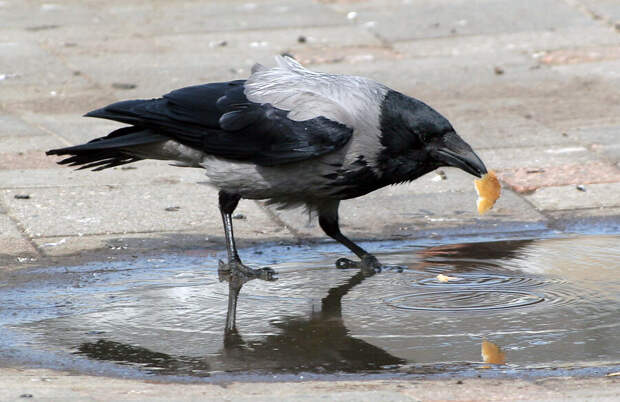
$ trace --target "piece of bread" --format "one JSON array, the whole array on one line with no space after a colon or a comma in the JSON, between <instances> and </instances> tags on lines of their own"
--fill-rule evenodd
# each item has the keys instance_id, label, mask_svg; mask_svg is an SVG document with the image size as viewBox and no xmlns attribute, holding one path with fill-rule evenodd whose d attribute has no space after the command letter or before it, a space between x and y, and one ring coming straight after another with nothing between
<instances>
[{"instance_id":1,"label":"piece of bread","mask_svg":"<svg viewBox=\"0 0 620 402\"><path fill-rule=\"evenodd\" d=\"M492 208L496 201L500 197L501 189L499 181L496 176L494 171L490 171L480 179L475 179L474 182L476 190L478 194L477 207L480 216Z\"/></svg>"},{"instance_id":2,"label":"piece of bread","mask_svg":"<svg viewBox=\"0 0 620 402\"><path fill-rule=\"evenodd\" d=\"M483 339L481 346L481 353L484 363L497 364L505 364L506 362L505 352L503 352L499 346L493 343Z\"/></svg>"}]
</instances>

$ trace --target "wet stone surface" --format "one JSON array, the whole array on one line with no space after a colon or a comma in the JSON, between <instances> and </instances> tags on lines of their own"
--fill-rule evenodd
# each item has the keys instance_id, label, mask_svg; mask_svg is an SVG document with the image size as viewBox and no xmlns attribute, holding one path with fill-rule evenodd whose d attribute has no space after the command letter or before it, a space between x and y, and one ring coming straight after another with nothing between
<instances>
[{"instance_id":1,"label":"wet stone surface","mask_svg":"<svg viewBox=\"0 0 620 402\"><path fill-rule=\"evenodd\" d=\"M248 263L271 266L279 272L278 282L250 281L242 289L237 315L237 331L225 336L223 330L226 313L227 284L217 281L217 259L183 255L165 255L155 258L19 271L0 290L0 361L110 375L153 378L169 376L182 380L246 378L278 379L290 375L368 375L495 376L598 375L616 371L620 368L620 275L620 235L571 235L539 232L536 239L443 238L440 242L389 242L365 244L383 263L404 266L404 271L388 270L369 276L353 270L337 270L333 263L340 255L341 247L330 245L295 247L277 246L243 250L242 257ZM506 356L506 365L484 365L480 356L483 339L499 345ZM436 278L440 274L451 277L443 283Z\"/></svg>"}]
</instances>

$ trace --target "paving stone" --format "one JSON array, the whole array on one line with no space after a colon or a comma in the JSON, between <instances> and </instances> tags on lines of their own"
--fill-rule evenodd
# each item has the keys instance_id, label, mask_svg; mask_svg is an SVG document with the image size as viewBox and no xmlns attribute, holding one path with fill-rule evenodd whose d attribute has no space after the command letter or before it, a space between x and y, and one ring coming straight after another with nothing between
<instances>
[{"instance_id":1,"label":"paving stone","mask_svg":"<svg viewBox=\"0 0 620 402\"><path fill-rule=\"evenodd\" d=\"M21 169L13 168L9 170L0 170L0 188L8 189L50 187L104 186L176 184L193 184L204 182L206 178L202 169L185 169L173 166L164 161L142 161L129 165L121 166L97 172L86 170L78 170L64 166L54 164L63 157L44 156L41 152L39 156L49 163L53 163L52 168L46 169Z\"/></svg>"},{"instance_id":2,"label":"paving stone","mask_svg":"<svg viewBox=\"0 0 620 402\"><path fill-rule=\"evenodd\" d=\"M468 139L469 144L475 149L489 148L493 149L511 147L527 147L535 141L537 146L553 146L570 144L570 141L559 132L550 129L529 117L527 113L519 114L508 112L495 113L491 110L476 110L465 111L446 108L445 113L457 131L463 138Z\"/></svg>"},{"instance_id":3,"label":"paving stone","mask_svg":"<svg viewBox=\"0 0 620 402\"><path fill-rule=\"evenodd\" d=\"M392 41L460 35L472 35L479 34L527 31L539 31L545 29L556 29L566 27L586 27L596 25L593 20L565 3L560 3L550 0L530 0L518 2L503 0L486 0L474 2L464 0L452 1L447 0L430 2L421 0L414 0L396 3L386 0L356 4L336 4L331 6L343 12L356 11L356 21L365 24L388 40ZM553 8L553 13L541 12Z\"/></svg>"},{"instance_id":4,"label":"paving stone","mask_svg":"<svg viewBox=\"0 0 620 402\"><path fill-rule=\"evenodd\" d=\"M60 188L39 188L28 190L31 199L18 200L13 197L18 192L23 193L26 189L0 191L0 195L9 212L23 225L27 234L34 238L56 236L73 236L95 234L117 234L143 232L159 232L185 230L203 231L206 236L222 234L221 221L217 199L217 191L205 185L187 184L157 184L159 185L74 187ZM246 201L241 203L238 212L246 215L248 219L235 221L235 232L241 237L271 236L275 233L287 236L254 202Z\"/></svg>"},{"instance_id":5,"label":"paving stone","mask_svg":"<svg viewBox=\"0 0 620 402\"><path fill-rule=\"evenodd\" d=\"M30 111L22 114L22 119L35 126L40 127L48 133L61 139L65 142L65 146L75 145L89 141L95 138L107 135L110 132L125 125L108 120L92 118L86 118L82 116L85 112L107 105L108 101L98 102L91 102L81 103L80 110L73 113L33 113Z\"/></svg>"},{"instance_id":6,"label":"paving stone","mask_svg":"<svg viewBox=\"0 0 620 402\"><path fill-rule=\"evenodd\" d=\"M466 55L459 55L447 59L443 56L424 58L391 57L383 58L376 57L364 63L360 62L354 64L342 63L319 64L312 67L318 71L368 76L395 89L430 103L459 101L463 103L484 101L491 105L495 99L520 99L522 103L526 103L536 96L546 96L549 103L549 91L567 87L566 79L559 80L557 74L545 68L535 68L536 62L523 55L508 54L508 58L504 59L488 54L483 57L473 57ZM502 66L505 74L497 75L493 70L498 66Z\"/></svg>"},{"instance_id":7,"label":"paving stone","mask_svg":"<svg viewBox=\"0 0 620 402\"><path fill-rule=\"evenodd\" d=\"M5 170L6 170L5 174L14 175L16 170L51 168L57 167L54 160L46 156L42 150L30 150L26 151L13 153L0 153L0 175ZM18 180L21 178L17 177L10 180Z\"/></svg>"},{"instance_id":8,"label":"paving stone","mask_svg":"<svg viewBox=\"0 0 620 402\"><path fill-rule=\"evenodd\" d=\"M509 148L483 149L477 152L481 158L489 168L500 170L504 169L531 168L533 169L554 166L573 165L600 161L598 155L590 151L586 147L576 144L568 145L564 147L543 147Z\"/></svg>"},{"instance_id":9,"label":"paving stone","mask_svg":"<svg viewBox=\"0 0 620 402\"><path fill-rule=\"evenodd\" d=\"M53 109L67 102L67 99L92 87L92 83L80 76L75 76L72 70L65 65L62 61L42 48L37 44L22 38L16 42L9 42L13 45L0 46L3 56L0 60L0 74L8 74L15 78L0 80L3 95L0 100L0 104L5 110L26 109L32 106L39 105L43 101L48 108Z\"/></svg>"},{"instance_id":10,"label":"paving stone","mask_svg":"<svg viewBox=\"0 0 620 402\"><path fill-rule=\"evenodd\" d=\"M500 171L498 175L501 180L509 185L513 191L520 193L530 193L542 187L559 186L571 184L578 185L584 185L596 183L609 183L620 182L620 170L612 164L605 162L593 162L577 165L567 165L542 168L520 168Z\"/></svg>"},{"instance_id":11,"label":"paving stone","mask_svg":"<svg viewBox=\"0 0 620 402\"><path fill-rule=\"evenodd\" d=\"M0 210L0 269L8 265L15 262L17 257L28 258L38 255L38 253L27 239L23 237L21 233L10 218Z\"/></svg>"},{"instance_id":12,"label":"paving stone","mask_svg":"<svg viewBox=\"0 0 620 402\"><path fill-rule=\"evenodd\" d=\"M172 33L207 32L217 32L233 30L268 29L309 26L327 26L347 23L345 16L322 5L309 1L272 1L250 2L241 0L197 1L185 1L181 3L158 0L146 3L118 1L102 3L90 2L86 3L76 0L59 3L55 10L38 10L33 7L32 14L18 16L7 23L7 27L24 29L28 32L44 33L53 38L66 38L73 42L85 37L116 37L138 35L151 36Z\"/></svg>"},{"instance_id":13,"label":"paving stone","mask_svg":"<svg viewBox=\"0 0 620 402\"><path fill-rule=\"evenodd\" d=\"M550 65L566 65L597 62L611 60L616 60L620 58L620 46L600 46L594 47L590 46L588 47L565 49L560 49L546 52L539 59L542 63Z\"/></svg>"},{"instance_id":14,"label":"paving stone","mask_svg":"<svg viewBox=\"0 0 620 402\"><path fill-rule=\"evenodd\" d=\"M343 233L354 238L368 239L410 237L429 232L447 229L454 231L464 230L472 232L504 229L509 222L520 228L527 226L534 228L538 223L546 221L544 217L537 212L518 196L506 189L492 211L483 216L478 216L475 205L476 195L474 189L468 192L412 193L412 187L404 186L394 186L379 190L357 199L342 201L340 208L340 222ZM307 215L300 210L274 211L278 217L302 237L326 237L314 220L309 220Z\"/></svg>"},{"instance_id":15,"label":"paving stone","mask_svg":"<svg viewBox=\"0 0 620 402\"><path fill-rule=\"evenodd\" d=\"M617 165L620 167L620 144L604 145L598 145L596 144L591 147L596 152L602 154L608 161Z\"/></svg>"},{"instance_id":16,"label":"paving stone","mask_svg":"<svg viewBox=\"0 0 620 402\"><path fill-rule=\"evenodd\" d=\"M551 50L558 49L571 49L581 46L590 47L594 44L603 45L616 45L618 41L617 34L607 27L593 26L594 27L567 28L552 30L515 32L484 35L452 36L428 39L419 39L408 41L400 41L393 44L394 49L409 57L434 57L438 56L451 57L465 54L470 56L488 53L499 54L509 52L517 54L525 54L538 60Z\"/></svg>"},{"instance_id":17,"label":"paving stone","mask_svg":"<svg viewBox=\"0 0 620 402\"><path fill-rule=\"evenodd\" d=\"M11 219L7 216L5 211L0 210L0 233L3 237L12 238L21 238L22 236L20 232L15 225Z\"/></svg>"},{"instance_id":18,"label":"paving stone","mask_svg":"<svg viewBox=\"0 0 620 402\"><path fill-rule=\"evenodd\" d=\"M566 131L566 136L569 138L575 138L580 142L586 144L609 145L620 144L620 125L607 127L606 126L600 127L580 127L571 129Z\"/></svg>"},{"instance_id":19,"label":"paving stone","mask_svg":"<svg viewBox=\"0 0 620 402\"><path fill-rule=\"evenodd\" d=\"M617 1L613 0L580 0L580 2L586 6L588 10L592 11L596 16L608 19L613 22L620 22L620 5Z\"/></svg>"},{"instance_id":20,"label":"paving stone","mask_svg":"<svg viewBox=\"0 0 620 402\"><path fill-rule=\"evenodd\" d=\"M201 232L190 232L180 231L176 232L161 232L130 234L67 236L44 237L33 240L46 256L82 255L99 252L99 258L113 259L117 258L124 259L128 255L136 255L171 252L180 254L207 255L215 253L225 253L225 241L223 233L216 235L207 235ZM263 242L271 240L268 236L258 236L250 238L239 236L238 247L246 247L256 242Z\"/></svg>"},{"instance_id":21,"label":"paving stone","mask_svg":"<svg viewBox=\"0 0 620 402\"><path fill-rule=\"evenodd\" d=\"M30 136L0 136L0 159L3 159L3 154L10 153L17 153L27 151L43 151L66 145L57 138L46 135L40 135L36 136L32 135ZM33 130L37 131L39 130L35 129Z\"/></svg>"},{"instance_id":22,"label":"paving stone","mask_svg":"<svg viewBox=\"0 0 620 402\"><path fill-rule=\"evenodd\" d=\"M584 186L586 191L580 191L573 185L541 188L531 195L526 196L527 200L540 210L545 211L554 211L574 209L595 208L603 208L616 207L620 206L620 183L605 183L603 184L592 184Z\"/></svg>"},{"instance_id":23,"label":"paving stone","mask_svg":"<svg viewBox=\"0 0 620 402\"><path fill-rule=\"evenodd\" d=\"M41 131L29 125L22 120L16 116L9 114L4 114L0 113L0 141L7 137L18 137L22 138L28 136L39 136L43 134Z\"/></svg>"}]
</instances>

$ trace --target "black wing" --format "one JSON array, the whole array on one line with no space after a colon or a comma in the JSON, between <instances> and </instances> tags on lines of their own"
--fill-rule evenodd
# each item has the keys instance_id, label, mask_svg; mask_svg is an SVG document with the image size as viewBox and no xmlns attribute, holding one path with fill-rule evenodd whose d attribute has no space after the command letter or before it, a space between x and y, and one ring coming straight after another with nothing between
<instances>
[{"instance_id":1,"label":"black wing","mask_svg":"<svg viewBox=\"0 0 620 402\"><path fill-rule=\"evenodd\" d=\"M322 117L301 121L294 121L287 117L288 112L274 107L270 104L251 103L244 95L244 80L208 84L178 89L158 99L119 102L91 112L87 116L110 119L150 129L186 145L213 155L237 160L250 161L263 166L270 166L299 161L329 153L345 145L352 135L352 129L338 122Z\"/></svg>"}]
</instances>

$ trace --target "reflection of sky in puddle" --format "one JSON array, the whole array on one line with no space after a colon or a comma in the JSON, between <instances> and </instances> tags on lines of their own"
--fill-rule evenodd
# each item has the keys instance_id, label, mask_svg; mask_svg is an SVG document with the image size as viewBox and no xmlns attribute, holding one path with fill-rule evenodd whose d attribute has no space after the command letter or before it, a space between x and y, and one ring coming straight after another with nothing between
<instances>
[{"instance_id":1,"label":"reflection of sky in puddle","mask_svg":"<svg viewBox=\"0 0 620 402\"><path fill-rule=\"evenodd\" d=\"M70 353L80 352L80 356L141 367L141 373L205 376L220 372L294 373L307 371L318 373L349 372L462 373L479 368L481 341L487 339L502 347L510 370L539 367L620 364L620 274L620 236L583 236L563 239L525 240L429 245L394 243L368 244L384 263L408 266L404 272L387 271L370 277L333 268L333 261L340 256L332 245L309 247L273 247L246 251L245 259L262 265L271 264L280 274L278 282L251 281L243 287L238 308L238 334L225 339L222 331L226 314L227 284L217 282L216 259L191 256L165 256L148 260L90 264L78 267L41 269L21 274L21 284L0 289L0 320L10 326L12 336L4 337L2 349ZM24 360L43 360L40 353L22 352ZM458 277L458 281L441 283L436 277L440 274Z\"/></svg>"}]
</instances>

